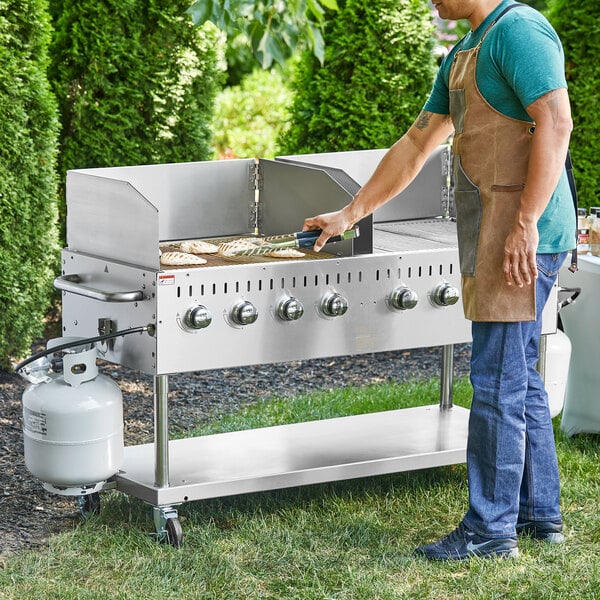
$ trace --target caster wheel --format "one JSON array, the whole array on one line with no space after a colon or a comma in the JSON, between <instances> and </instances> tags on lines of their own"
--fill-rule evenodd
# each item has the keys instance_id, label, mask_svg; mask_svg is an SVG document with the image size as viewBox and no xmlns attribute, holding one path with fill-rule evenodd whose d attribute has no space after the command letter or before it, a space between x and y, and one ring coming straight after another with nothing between
<instances>
[{"instance_id":1,"label":"caster wheel","mask_svg":"<svg viewBox=\"0 0 600 600\"><path fill-rule=\"evenodd\" d=\"M78 498L79 506L82 517L85 519L92 515L96 515L100 513L100 494L96 492L88 495L82 496Z\"/></svg>"},{"instance_id":2,"label":"caster wheel","mask_svg":"<svg viewBox=\"0 0 600 600\"><path fill-rule=\"evenodd\" d=\"M172 545L173 547L178 548L182 547L183 543L183 533L181 524L178 518L168 518L165 524L165 528L167 536L165 541Z\"/></svg>"}]
</instances>

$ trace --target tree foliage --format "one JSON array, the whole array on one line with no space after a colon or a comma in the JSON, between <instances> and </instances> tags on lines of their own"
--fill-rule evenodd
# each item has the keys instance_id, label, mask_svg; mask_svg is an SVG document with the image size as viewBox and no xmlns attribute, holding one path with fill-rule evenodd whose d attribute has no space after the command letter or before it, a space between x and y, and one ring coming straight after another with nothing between
<instances>
[{"instance_id":1,"label":"tree foliage","mask_svg":"<svg viewBox=\"0 0 600 600\"><path fill-rule=\"evenodd\" d=\"M285 62L294 52L299 44L306 44L322 64L324 52L323 39L321 30L325 17L324 7L333 10L337 10L337 0L195 0L189 10L195 23L200 25L210 20L228 34L231 39L243 34L248 40L255 56L263 68L269 68L274 61L284 66Z\"/></svg>"},{"instance_id":2,"label":"tree foliage","mask_svg":"<svg viewBox=\"0 0 600 600\"><path fill-rule=\"evenodd\" d=\"M52 288L51 282L58 263L58 249L56 239L56 144L58 125L56 106L45 76L50 31L45 0L0 0L0 263L4 267L0 285L0 367L9 367L9 356L19 357L29 350L32 340L42 333L43 317L49 305Z\"/></svg>"},{"instance_id":3,"label":"tree foliage","mask_svg":"<svg viewBox=\"0 0 600 600\"><path fill-rule=\"evenodd\" d=\"M62 178L68 169L209 159L211 154L209 126L214 98L220 86L222 68L219 63L223 45L222 34L214 27L196 28L186 12L189 2L182 0L50 0L56 33L51 47L52 61L49 75L59 103L62 124L59 169Z\"/></svg>"},{"instance_id":4,"label":"tree foliage","mask_svg":"<svg viewBox=\"0 0 600 600\"><path fill-rule=\"evenodd\" d=\"M288 117L288 108L291 102L291 94L284 82L284 75L280 69L264 70L257 68L243 79L240 85L227 87L217 98L212 126L214 133L213 142L218 158L256 157L273 158L278 152L278 134L286 124Z\"/></svg>"},{"instance_id":5,"label":"tree foliage","mask_svg":"<svg viewBox=\"0 0 600 600\"><path fill-rule=\"evenodd\" d=\"M433 54L433 28L430 11L426 0L374 0L368 3L357 0L344 0L340 5L339 11L331 16L326 23L324 37L326 44L324 68L311 54L305 52L293 84L296 94L292 110L292 120L289 132L282 139L283 151L287 153L327 152L390 146L416 118L431 88L435 70L435 60Z\"/></svg>"},{"instance_id":6,"label":"tree foliage","mask_svg":"<svg viewBox=\"0 0 600 600\"><path fill-rule=\"evenodd\" d=\"M555 28L562 41L565 52L567 81L569 89L574 126L570 145L578 191L580 205L588 207L600 204L600 121L597 108L598 90L597 86L600 79L600 66L596 57L600 54L600 3L582 3L575 0L549 0L547 16Z\"/></svg>"}]
</instances>

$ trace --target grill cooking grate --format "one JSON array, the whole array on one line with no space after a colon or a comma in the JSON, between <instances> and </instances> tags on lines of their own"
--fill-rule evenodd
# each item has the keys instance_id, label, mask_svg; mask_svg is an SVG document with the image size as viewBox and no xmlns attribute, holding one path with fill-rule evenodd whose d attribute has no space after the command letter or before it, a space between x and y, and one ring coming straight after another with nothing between
<instances>
[{"instance_id":1,"label":"grill cooking grate","mask_svg":"<svg viewBox=\"0 0 600 600\"><path fill-rule=\"evenodd\" d=\"M374 224L374 238L373 242L375 250L391 252L402 252L420 250L433 250L453 248L457 248L456 225L455 221L437 219L404 221Z\"/></svg>"}]
</instances>

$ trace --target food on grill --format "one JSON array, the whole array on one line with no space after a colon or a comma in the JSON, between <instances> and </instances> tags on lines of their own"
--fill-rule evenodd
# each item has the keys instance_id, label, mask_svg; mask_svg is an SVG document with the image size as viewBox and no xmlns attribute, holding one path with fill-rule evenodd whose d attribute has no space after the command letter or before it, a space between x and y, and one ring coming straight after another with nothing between
<instances>
[{"instance_id":1,"label":"food on grill","mask_svg":"<svg viewBox=\"0 0 600 600\"><path fill-rule=\"evenodd\" d=\"M170 266L200 265L207 263L207 260L199 256L193 254L175 251L170 251L161 253L160 260L162 264Z\"/></svg>"},{"instance_id":2,"label":"food on grill","mask_svg":"<svg viewBox=\"0 0 600 600\"><path fill-rule=\"evenodd\" d=\"M225 257L229 257L236 256L237 252L244 249L253 248L260 244L260 241L250 238L239 238L227 242L221 243L218 248L218 254Z\"/></svg>"},{"instance_id":3,"label":"food on grill","mask_svg":"<svg viewBox=\"0 0 600 600\"><path fill-rule=\"evenodd\" d=\"M282 248L280 249L275 249L264 255L273 258L300 258L305 256L306 254L293 248Z\"/></svg>"},{"instance_id":4,"label":"food on grill","mask_svg":"<svg viewBox=\"0 0 600 600\"><path fill-rule=\"evenodd\" d=\"M257 255L275 258L300 258L305 256L305 253L298 251L291 245L298 243L294 240L290 240L273 244L263 239L249 238L239 238L220 244L219 249L219 255L226 257L243 256L252 256Z\"/></svg>"},{"instance_id":5,"label":"food on grill","mask_svg":"<svg viewBox=\"0 0 600 600\"><path fill-rule=\"evenodd\" d=\"M243 237L245 238L237 238L224 243L231 244L235 244L240 246L249 247L253 247L264 243L264 238L249 238Z\"/></svg>"},{"instance_id":6,"label":"food on grill","mask_svg":"<svg viewBox=\"0 0 600 600\"><path fill-rule=\"evenodd\" d=\"M218 246L214 244L207 242L203 240L188 240L180 243L179 246L181 252L195 254L214 254L218 252Z\"/></svg>"}]
</instances>

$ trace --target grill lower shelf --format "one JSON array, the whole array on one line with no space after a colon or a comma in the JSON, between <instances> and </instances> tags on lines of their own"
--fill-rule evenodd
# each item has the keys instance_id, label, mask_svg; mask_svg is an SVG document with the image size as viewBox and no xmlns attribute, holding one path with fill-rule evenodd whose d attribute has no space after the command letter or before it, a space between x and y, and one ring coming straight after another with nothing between
<instances>
[{"instance_id":1,"label":"grill lower shelf","mask_svg":"<svg viewBox=\"0 0 600 600\"><path fill-rule=\"evenodd\" d=\"M466 459L467 426L469 411L460 407L443 410L437 404L405 409L183 439L169 441L170 486L160 488L155 485L154 467L155 449L153 444L126 447L124 467L115 479L117 489L157 506L183 503L188 501L405 471L461 463Z\"/></svg>"}]
</instances>

